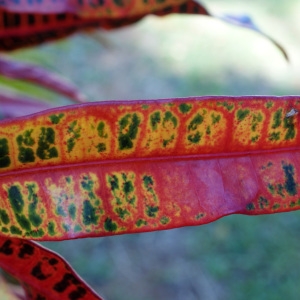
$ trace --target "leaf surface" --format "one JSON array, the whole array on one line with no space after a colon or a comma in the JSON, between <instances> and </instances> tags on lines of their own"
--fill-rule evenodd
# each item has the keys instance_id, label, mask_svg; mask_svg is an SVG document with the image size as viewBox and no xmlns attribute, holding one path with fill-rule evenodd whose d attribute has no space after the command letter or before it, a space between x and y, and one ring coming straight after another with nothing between
<instances>
[{"instance_id":1,"label":"leaf surface","mask_svg":"<svg viewBox=\"0 0 300 300\"><path fill-rule=\"evenodd\" d=\"M42 247L34 242L13 238L8 238L0 237L0 266L11 275L18 279L25 290L27 297L26 299L61 300L75 299L80 300L101 300L102 298L96 295L94 291L82 280L62 258L53 252ZM17 298L6 298L12 300Z\"/></svg>"},{"instance_id":2,"label":"leaf surface","mask_svg":"<svg viewBox=\"0 0 300 300\"><path fill-rule=\"evenodd\" d=\"M58 240L92 236L99 236L167 229L184 226L205 224L232 213L255 214L273 213L294 210L300 207L299 194L299 145L300 141L298 112L300 103L298 97L202 97L153 101L105 102L77 105L50 110L31 116L0 122L0 229L3 235L42 240Z\"/></svg>"}]
</instances>

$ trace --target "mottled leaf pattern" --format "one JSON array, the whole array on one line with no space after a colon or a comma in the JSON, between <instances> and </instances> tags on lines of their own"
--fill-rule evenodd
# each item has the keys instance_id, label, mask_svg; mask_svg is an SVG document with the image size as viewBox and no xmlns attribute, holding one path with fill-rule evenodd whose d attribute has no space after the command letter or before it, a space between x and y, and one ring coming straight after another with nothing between
<instances>
[{"instance_id":1,"label":"mottled leaf pattern","mask_svg":"<svg viewBox=\"0 0 300 300\"><path fill-rule=\"evenodd\" d=\"M299 123L297 114L290 115L291 110L299 110L299 99L295 97L204 97L151 101L113 102L84 104L54 109L31 116L0 123L0 222L0 229L3 235L41 240L57 240L157 230L208 223L231 213L262 214L294 210L300 208L299 191Z\"/></svg>"}]
</instances>

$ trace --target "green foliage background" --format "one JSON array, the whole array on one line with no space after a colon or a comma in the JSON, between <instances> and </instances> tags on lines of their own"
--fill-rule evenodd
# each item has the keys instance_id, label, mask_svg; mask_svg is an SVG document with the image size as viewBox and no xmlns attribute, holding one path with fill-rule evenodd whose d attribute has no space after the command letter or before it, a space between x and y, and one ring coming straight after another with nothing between
<instances>
[{"instance_id":1,"label":"green foliage background","mask_svg":"<svg viewBox=\"0 0 300 300\"><path fill-rule=\"evenodd\" d=\"M253 32L237 28L206 17L190 16L149 17L136 25L115 32L101 33L101 44L96 36L77 35L67 40L33 49L18 51L10 55L15 58L40 64L71 79L90 100L147 99L203 95L285 95L300 94L299 74L300 56L299 1L294 0L260 1L217 1L203 1L212 12L245 13L254 17L258 26L284 45L290 57L290 63L286 62L278 50L269 41ZM299 235L300 229L299 212L274 215L254 217L240 216L230 216L205 226L160 232L102 238L78 240L44 244L62 254L88 283L109 300L147 300L160 299L169 300L264 299L268 300L299 299L300 246ZM32 86L0 78L0 85L12 86L24 92L53 101L60 105L69 104L67 100Z\"/></svg>"}]
</instances>

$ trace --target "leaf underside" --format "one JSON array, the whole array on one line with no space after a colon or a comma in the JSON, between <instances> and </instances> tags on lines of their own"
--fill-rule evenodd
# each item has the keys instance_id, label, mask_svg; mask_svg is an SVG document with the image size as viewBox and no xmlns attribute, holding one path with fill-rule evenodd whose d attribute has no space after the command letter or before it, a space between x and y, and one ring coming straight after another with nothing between
<instances>
[{"instance_id":1,"label":"leaf underside","mask_svg":"<svg viewBox=\"0 0 300 300\"><path fill-rule=\"evenodd\" d=\"M300 205L299 188L299 125L297 113L290 114L300 108L298 97L204 97L154 101L113 102L84 104L50 110L34 115L0 123L0 229L3 236L42 240L57 240L159 230L191 225L201 225L232 213L253 214L274 213L298 209Z\"/></svg>"}]
</instances>

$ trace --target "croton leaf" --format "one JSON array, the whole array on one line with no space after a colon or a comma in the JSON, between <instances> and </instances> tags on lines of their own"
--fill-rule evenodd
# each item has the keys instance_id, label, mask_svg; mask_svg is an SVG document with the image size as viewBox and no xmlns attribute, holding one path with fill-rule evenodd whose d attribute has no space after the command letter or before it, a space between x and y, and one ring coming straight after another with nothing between
<instances>
[{"instance_id":1,"label":"croton leaf","mask_svg":"<svg viewBox=\"0 0 300 300\"><path fill-rule=\"evenodd\" d=\"M184 226L205 224L228 214L239 213L252 215L290 211L300 208L299 187L300 158L299 153L300 139L298 113L300 102L298 97L202 97L152 101L104 102L77 105L53 109L30 116L0 122L0 230L3 236L21 237L26 239L57 240L167 229Z\"/></svg>"},{"instance_id":2,"label":"croton leaf","mask_svg":"<svg viewBox=\"0 0 300 300\"><path fill-rule=\"evenodd\" d=\"M71 99L76 103L81 103L86 101L85 97L76 87L76 86L63 77L49 71L39 66L14 60L9 59L3 56L0 56L0 74L10 78L26 81L41 86Z\"/></svg>"},{"instance_id":3,"label":"croton leaf","mask_svg":"<svg viewBox=\"0 0 300 300\"><path fill-rule=\"evenodd\" d=\"M31 241L20 240L22 239L0 237L0 267L20 281L25 291L27 300L47 300L102 300L72 269L60 256ZM9 299L21 299L19 298L6 298Z\"/></svg>"},{"instance_id":4,"label":"croton leaf","mask_svg":"<svg viewBox=\"0 0 300 300\"><path fill-rule=\"evenodd\" d=\"M31 114L53 107L50 103L45 102L26 96L18 94L14 92L0 90L0 118L12 118L21 116Z\"/></svg>"},{"instance_id":5,"label":"croton leaf","mask_svg":"<svg viewBox=\"0 0 300 300\"><path fill-rule=\"evenodd\" d=\"M251 20L248 16L243 18L236 16L216 16L212 14L201 4L193 0L177 0L157 1L127 0L101 1L97 3L95 1L85 0L74 1L68 0L63 0L58 3L51 0L37 1L7 1L3 0L0 4L0 17L3 21L4 26L0 30L0 50L8 51L23 47L36 45L47 41L54 40L65 37L77 31L95 28L112 29L132 24L151 14L162 16L173 13L205 15L220 18L225 21L235 25L249 28L261 34L266 37L277 46L287 59L287 54L281 45L273 39L261 31Z\"/></svg>"}]
</instances>

